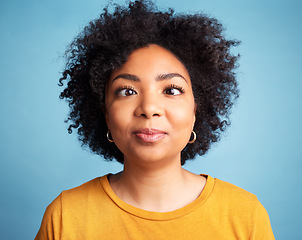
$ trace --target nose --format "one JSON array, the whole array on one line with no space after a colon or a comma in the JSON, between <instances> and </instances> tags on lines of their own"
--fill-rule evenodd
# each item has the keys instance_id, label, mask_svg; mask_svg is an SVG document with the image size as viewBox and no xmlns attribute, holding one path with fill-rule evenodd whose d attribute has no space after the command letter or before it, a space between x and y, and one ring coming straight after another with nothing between
<instances>
[{"instance_id":1,"label":"nose","mask_svg":"<svg viewBox=\"0 0 302 240\"><path fill-rule=\"evenodd\" d=\"M164 113L164 108L162 104L159 96L156 96L156 94L148 93L150 94L144 94L140 96L139 102L137 107L135 111L135 115L139 117L143 117L149 119L153 117L159 117L163 115Z\"/></svg>"}]
</instances>

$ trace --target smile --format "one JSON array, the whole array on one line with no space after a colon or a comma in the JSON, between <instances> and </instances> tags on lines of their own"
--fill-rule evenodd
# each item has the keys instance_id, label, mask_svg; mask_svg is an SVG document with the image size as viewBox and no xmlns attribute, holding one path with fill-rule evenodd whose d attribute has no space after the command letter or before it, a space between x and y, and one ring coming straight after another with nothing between
<instances>
[{"instance_id":1,"label":"smile","mask_svg":"<svg viewBox=\"0 0 302 240\"><path fill-rule=\"evenodd\" d=\"M134 135L141 141L147 143L151 143L156 142L162 139L166 136L167 133L163 131L157 129L153 129L145 128L144 129L140 129L134 132Z\"/></svg>"}]
</instances>

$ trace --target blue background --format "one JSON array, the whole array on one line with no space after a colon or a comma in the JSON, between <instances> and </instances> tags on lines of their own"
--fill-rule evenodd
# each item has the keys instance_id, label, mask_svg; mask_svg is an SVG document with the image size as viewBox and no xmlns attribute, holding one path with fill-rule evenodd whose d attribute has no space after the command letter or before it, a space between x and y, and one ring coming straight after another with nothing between
<instances>
[{"instance_id":1,"label":"blue background","mask_svg":"<svg viewBox=\"0 0 302 240\"><path fill-rule=\"evenodd\" d=\"M100 158L81 148L75 134L68 135L64 121L68 112L67 104L58 98L60 90L57 83L65 62L62 56L66 47L87 23L99 15L107 1L95 0L26 0L2 0L0 4L0 27L1 31L0 46L0 115L0 188L0 217L1 239L33 239L39 228L45 208L62 190L71 188L100 175L121 170L121 164L105 162ZM184 167L196 173L206 173L239 186L257 195L269 213L276 239L301 239L302 192L300 184L302 152L302 119L301 72L302 66L301 1L296 0L228 0L201 0L197 1L183 0L158 0L157 5L164 9L171 6L178 12L191 13L195 11L203 11L221 20L227 30L227 36L239 39L243 43L235 50L241 54L239 73L241 95L231 115L232 125L219 143L214 145L207 155L189 163Z\"/></svg>"}]
</instances>

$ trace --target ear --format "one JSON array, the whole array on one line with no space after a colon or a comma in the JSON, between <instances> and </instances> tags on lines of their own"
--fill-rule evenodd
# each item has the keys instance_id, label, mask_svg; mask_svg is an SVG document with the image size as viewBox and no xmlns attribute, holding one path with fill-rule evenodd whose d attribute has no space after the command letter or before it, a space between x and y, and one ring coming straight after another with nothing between
<instances>
[{"instance_id":1,"label":"ear","mask_svg":"<svg viewBox=\"0 0 302 240\"><path fill-rule=\"evenodd\" d=\"M194 113L192 125L192 131L194 128L195 123L196 119L196 115L197 105L195 102L194 107Z\"/></svg>"},{"instance_id":2,"label":"ear","mask_svg":"<svg viewBox=\"0 0 302 240\"><path fill-rule=\"evenodd\" d=\"M105 113L105 117L108 130L110 130L109 118L107 110Z\"/></svg>"},{"instance_id":3,"label":"ear","mask_svg":"<svg viewBox=\"0 0 302 240\"><path fill-rule=\"evenodd\" d=\"M108 130L110 129L109 119L109 115L107 109L107 101L106 97L105 97L105 101L102 107L102 110L105 117L106 123ZM108 83L106 83L105 88L105 96L108 94Z\"/></svg>"},{"instance_id":4,"label":"ear","mask_svg":"<svg viewBox=\"0 0 302 240\"><path fill-rule=\"evenodd\" d=\"M105 106L102 108L103 113L105 117L106 123L108 130L110 129L109 120L109 115L107 110Z\"/></svg>"}]
</instances>

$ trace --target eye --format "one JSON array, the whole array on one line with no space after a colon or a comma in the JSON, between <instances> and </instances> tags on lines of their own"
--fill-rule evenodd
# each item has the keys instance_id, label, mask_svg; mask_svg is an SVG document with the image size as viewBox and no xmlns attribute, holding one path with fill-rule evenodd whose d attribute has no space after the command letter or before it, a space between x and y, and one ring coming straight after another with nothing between
<instances>
[{"instance_id":1,"label":"eye","mask_svg":"<svg viewBox=\"0 0 302 240\"><path fill-rule=\"evenodd\" d=\"M179 95L183 93L184 93L184 89L182 87L174 85L170 85L168 86L164 89L164 93L168 95Z\"/></svg>"},{"instance_id":2,"label":"eye","mask_svg":"<svg viewBox=\"0 0 302 240\"><path fill-rule=\"evenodd\" d=\"M124 97L134 95L138 93L131 87L123 86L125 87L122 87L116 90L116 94L119 96Z\"/></svg>"}]
</instances>

